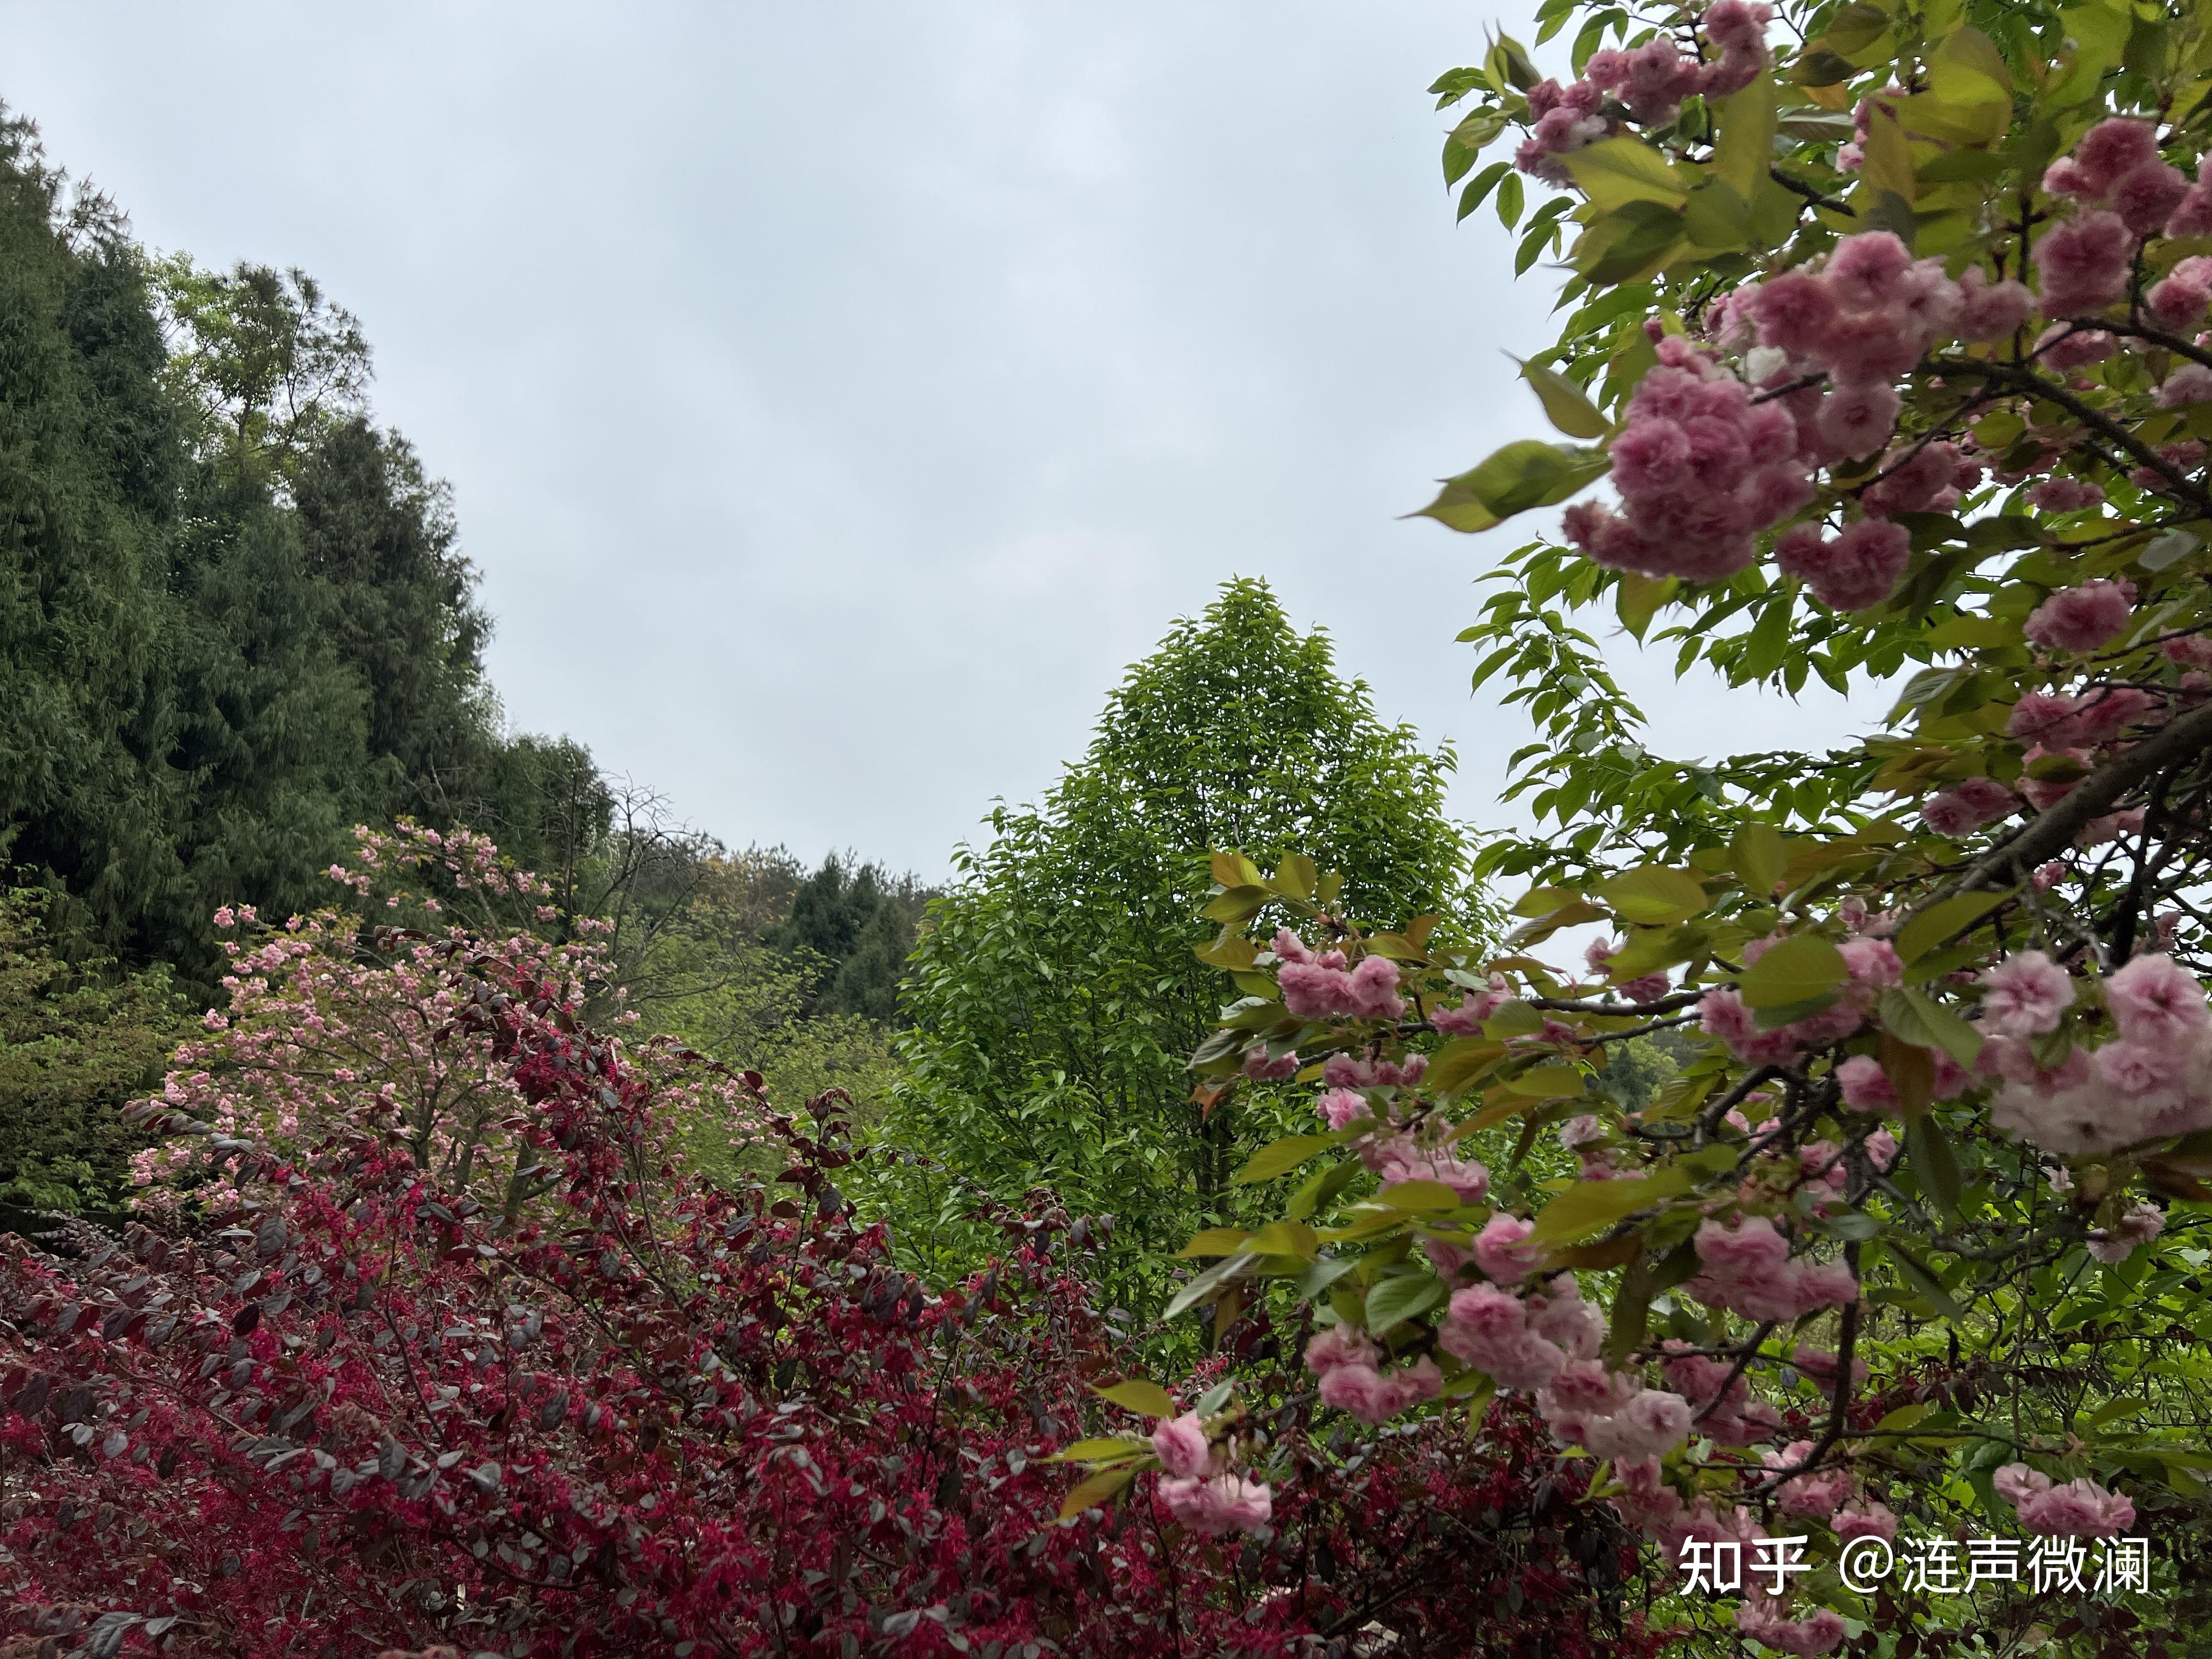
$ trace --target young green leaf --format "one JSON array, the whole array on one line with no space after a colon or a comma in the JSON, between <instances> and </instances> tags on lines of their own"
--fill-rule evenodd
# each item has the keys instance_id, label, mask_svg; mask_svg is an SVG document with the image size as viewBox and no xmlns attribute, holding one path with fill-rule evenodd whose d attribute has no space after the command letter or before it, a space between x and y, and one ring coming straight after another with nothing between
<instances>
[{"instance_id":1,"label":"young green leaf","mask_svg":"<svg viewBox=\"0 0 2212 1659\"><path fill-rule=\"evenodd\" d=\"M1109 1401L1155 1419L1176 1415L1175 1403L1165 1389L1155 1383L1141 1379L1131 1379L1108 1386L1093 1386L1092 1391Z\"/></svg>"},{"instance_id":2,"label":"young green leaf","mask_svg":"<svg viewBox=\"0 0 2212 1659\"><path fill-rule=\"evenodd\" d=\"M1849 968L1835 945L1820 935L1808 933L1790 936L1771 946L1751 964L1737 981L1744 1004L1754 1009L1778 1009L1812 1000L1836 989L1849 977Z\"/></svg>"}]
</instances>

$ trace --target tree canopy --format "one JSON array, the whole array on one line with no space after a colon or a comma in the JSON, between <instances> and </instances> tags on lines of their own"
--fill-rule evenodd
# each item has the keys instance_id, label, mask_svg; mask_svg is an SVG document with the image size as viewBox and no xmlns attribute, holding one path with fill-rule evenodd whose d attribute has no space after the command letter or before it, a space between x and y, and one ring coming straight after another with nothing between
<instances>
[{"instance_id":1,"label":"tree canopy","mask_svg":"<svg viewBox=\"0 0 2212 1659\"><path fill-rule=\"evenodd\" d=\"M1198 915L1211 878L1205 847L1238 847L1270 865L1291 854L1326 859L1364 902L1473 922L1462 832L1443 811L1450 752L1424 752L1411 729L1379 721L1364 685L1340 678L1325 635L1297 633L1263 582L1231 581L1201 617L1183 620L1111 696L1089 749L1036 807L995 810L988 843L961 852L955 888L929 908L905 994L911 1080L903 1085L886 1132L1008 1196L1042 1184L1070 1206L1114 1214L1129 1248L1156 1247L1224 1204L1247 1113L1193 1098L1183 1061L1220 1004L1218 973L1193 954L1213 932Z\"/></svg>"},{"instance_id":2,"label":"tree canopy","mask_svg":"<svg viewBox=\"0 0 2212 1659\"><path fill-rule=\"evenodd\" d=\"M358 324L304 274L243 265L225 275L143 254L110 204L77 193L44 161L28 123L12 118L0 130L0 848L16 883L51 889L50 922L67 950L175 964L185 987L206 994L218 960L207 919L219 903L243 900L280 910L313 902L316 874L346 848L354 823L532 817L535 769L514 763L480 655L488 631L446 498L402 437L376 425L365 402L371 360Z\"/></svg>"}]
</instances>

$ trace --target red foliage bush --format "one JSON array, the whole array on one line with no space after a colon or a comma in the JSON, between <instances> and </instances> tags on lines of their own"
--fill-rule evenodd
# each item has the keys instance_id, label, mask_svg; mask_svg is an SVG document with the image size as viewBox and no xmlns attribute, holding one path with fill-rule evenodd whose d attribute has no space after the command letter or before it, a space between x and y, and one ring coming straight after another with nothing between
<instances>
[{"instance_id":1,"label":"red foliage bush","mask_svg":"<svg viewBox=\"0 0 2212 1659\"><path fill-rule=\"evenodd\" d=\"M358 1121L293 1162L234 1135L208 1136L224 1178L196 1189L198 1207L112 1236L79 1223L0 1244L0 1571L17 1652L272 1656L448 1648L481 1655L1228 1654L1363 1653L1418 1654L1643 1651L1606 1608L1634 1552L1528 1416L1496 1413L1482 1430L1334 1444L1314 1438L1312 1396L1262 1332L1247 1333L1245 1443L1278 1486L1275 1524L1227 1547L1184 1534L1140 1486L1117 1508L1059 1519L1068 1474L1044 1457L1106 1418L1089 1380L1122 1374L1127 1342L1087 1302L1080 1274L1092 1228L1058 1212L1006 1218L1008 1255L988 1273L938 1296L896 1268L884 1228L854 1218L833 1179L853 1156L830 1102L817 1139L772 1118L795 1152L782 1188L723 1189L653 1167L655 1077L494 954L453 953L445 1000L507 1065L526 1106L507 1124L533 1197L513 1216L435 1184L391 1123Z\"/></svg>"}]
</instances>

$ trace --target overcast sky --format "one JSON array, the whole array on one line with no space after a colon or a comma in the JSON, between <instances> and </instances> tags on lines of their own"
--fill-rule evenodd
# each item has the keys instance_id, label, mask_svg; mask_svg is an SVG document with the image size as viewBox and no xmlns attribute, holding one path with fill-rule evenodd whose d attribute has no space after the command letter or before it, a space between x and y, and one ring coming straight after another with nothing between
<instances>
[{"instance_id":1,"label":"overcast sky","mask_svg":"<svg viewBox=\"0 0 2212 1659\"><path fill-rule=\"evenodd\" d=\"M304 267L362 319L376 353L375 406L453 485L465 542L498 626L489 666L516 726L568 732L728 842L783 842L806 857L843 845L935 877L994 798L1033 799L1077 753L1121 672L1232 574L1265 575L1301 624L1325 624L1386 715L1459 746L1458 813L1496 823L1504 757L1529 736L1523 719L1466 690L1478 577L1504 543L1401 520L1446 475L1541 423L1504 355L1545 343L1545 273L1512 282L1510 240L1490 220L1455 228L1437 162L1443 118L1420 90L1444 68L1479 58L1493 7L1462 3L911 3L124 5L0 3L0 97L40 124L51 159L112 192L155 248ZM1796 708L1672 678L1620 652L1665 750L1712 755L1843 731L1842 702L1822 692Z\"/></svg>"}]
</instances>

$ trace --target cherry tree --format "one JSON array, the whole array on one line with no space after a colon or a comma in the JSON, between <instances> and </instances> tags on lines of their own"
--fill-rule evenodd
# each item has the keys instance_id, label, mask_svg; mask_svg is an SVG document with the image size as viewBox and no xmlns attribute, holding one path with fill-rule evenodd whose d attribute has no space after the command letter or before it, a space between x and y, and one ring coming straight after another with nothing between
<instances>
[{"instance_id":1,"label":"cherry tree","mask_svg":"<svg viewBox=\"0 0 2212 1659\"><path fill-rule=\"evenodd\" d=\"M1518 884L1517 930L1492 951L1436 949L1431 919L1352 916L1310 866L1217 854L1212 960L1237 996L1193 1062L1212 1089L1310 1089L1314 1127L1261 1151L1243 1178L1297 1182L1268 1225L1200 1235L1181 1305L1305 1323L1317 1399L1355 1422L1420 1431L1491 1400L1531 1404L1550 1429L1556 1479L1650 1540L1644 1571L1672 1629L1790 1653L1977 1651L2047 1641L2087 1653L2172 1652L2172 1613L2203 1595L2212 1133L2212 1016L2204 991L2212 763L2212 492L2203 463L2212 431L2212 16L2201 6L1718 0L1701 9L1547 0L1537 42L1567 48L1555 75L1510 38L1431 89L1461 114L1443 151L1463 218L1488 203L1521 234L1521 269L1557 254L1562 332L1521 371L1563 439L1522 438L1443 484L1426 515L1472 535L1553 507L1558 528L1502 556L1468 643L1537 728L1511 786L1545 827L1486 847L1485 873ZM1585 618L1604 609L1632 641L1729 684L1796 694L1815 678L1887 714L1847 748L1677 762L1650 753ZM1905 1533L2007 1534L2075 1571L1962 1601L1901 1577L1871 1585L1844 1571L1853 1540L1900 1541ZM1202 1417L1119 1466L1232 1524L1249 1524L1244 1487L1191 1493ZM1613 1046L1663 1032L1686 1058L1655 1101L1637 1107L1598 1081ZM1790 1564L1715 1597L1680 1571L1723 1549ZM1546 940L1602 927L1578 963L1547 959Z\"/></svg>"}]
</instances>

